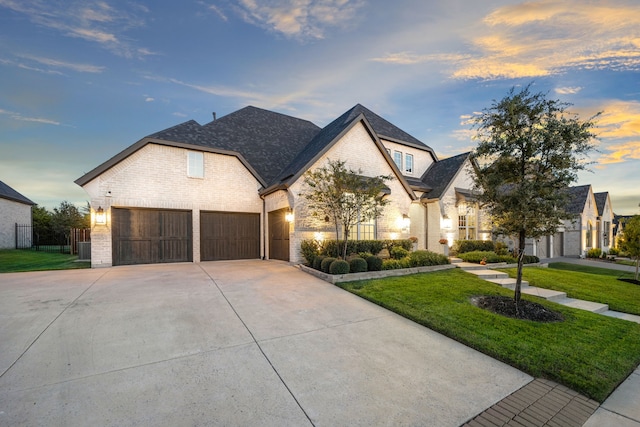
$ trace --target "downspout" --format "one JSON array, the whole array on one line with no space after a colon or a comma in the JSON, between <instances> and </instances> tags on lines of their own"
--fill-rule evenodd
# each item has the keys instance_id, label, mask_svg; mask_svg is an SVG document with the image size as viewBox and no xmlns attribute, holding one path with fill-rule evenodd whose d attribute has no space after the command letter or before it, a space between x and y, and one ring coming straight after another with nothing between
<instances>
[{"instance_id":1,"label":"downspout","mask_svg":"<svg viewBox=\"0 0 640 427\"><path fill-rule=\"evenodd\" d=\"M266 259L266 239L267 241L266 234L266 202L265 198L261 194L262 204L262 210L263 208L262 215L262 231L263 251L261 259L264 260Z\"/></svg>"}]
</instances>

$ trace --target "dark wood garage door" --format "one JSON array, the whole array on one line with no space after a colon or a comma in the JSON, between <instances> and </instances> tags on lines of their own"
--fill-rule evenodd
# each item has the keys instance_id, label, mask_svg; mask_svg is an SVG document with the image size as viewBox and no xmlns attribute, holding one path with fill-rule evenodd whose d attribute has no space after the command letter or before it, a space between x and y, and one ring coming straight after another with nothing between
<instances>
[{"instance_id":1,"label":"dark wood garage door","mask_svg":"<svg viewBox=\"0 0 640 427\"><path fill-rule=\"evenodd\" d=\"M269 258L274 259L288 261L290 260L289 247L289 224L285 219L285 214L289 210L285 209L284 209L268 213L269 223Z\"/></svg>"},{"instance_id":2,"label":"dark wood garage door","mask_svg":"<svg viewBox=\"0 0 640 427\"><path fill-rule=\"evenodd\" d=\"M201 261L207 261L243 259L255 259L260 258L260 214L246 213L201 211L200 217L201 231Z\"/></svg>"},{"instance_id":3,"label":"dark wood garage door","mask_svg":"<svg viewBox=\"0 0 640 427\"><path fill-rule=\"evenodd\" d=\"M135 209L112 208L112 219L113 265L145 264L158 263L185 262L192 261L192 211L175 210Z\"/></svg>"}]
</instances>

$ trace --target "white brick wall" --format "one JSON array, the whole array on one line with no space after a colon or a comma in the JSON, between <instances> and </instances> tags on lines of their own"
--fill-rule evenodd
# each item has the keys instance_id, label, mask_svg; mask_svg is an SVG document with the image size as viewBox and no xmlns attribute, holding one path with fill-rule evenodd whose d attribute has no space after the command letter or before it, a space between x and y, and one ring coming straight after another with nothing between
<instances>
[{"instance_id":1,"label":"white brick wall","mask_svg":"<svg viewBox=\"0 0 640 427\"><path fill-rule=\"evenodd\" d=\"M193 211L193 255L195 263L200 261L199 215L201 210L262 213L262 200L257 193L261 185L236 157L211 153L204 153L204 178L200 179L187 177L187 149L152 144L148 144L83 187L91 198L91 207L96 210L100 205L106 211L109 219L106 225L92 224L92 267L112 265L112 246L110 226L111 207L136 207L170 209L187 209Z\"/></svg>"},{"instance_id":2,"label":"white brick wall","mask_svg":"<svg viewBox=\"0 0 640 427\"><path fill-rule=\"evenodd\" d=\"M17 223L22 225L24 224L31 225L32 221L31 210L31 206L26 204L17 202L2 198L0 198L0 249L15 249L15 224Z\"/></svg>"},{"instance_id":3,"label":"white brick wall","mask_svg":"<svg viewBox=\"0 0 640 427\"><path fill-rule=\"evenodd\" d=\"M390 150L390 155L393 160L394 151L398 151L403 153L403 170L400 171L405 175L413 177L420 178L429 167L430 165L434 163L433 159L430 153L426 151L392 142L382 139L381 141L385 147ZM404 153L413 155L414 161L414 173L405 173L404 169L405 163Z\"/></svg>"}]
</instances>

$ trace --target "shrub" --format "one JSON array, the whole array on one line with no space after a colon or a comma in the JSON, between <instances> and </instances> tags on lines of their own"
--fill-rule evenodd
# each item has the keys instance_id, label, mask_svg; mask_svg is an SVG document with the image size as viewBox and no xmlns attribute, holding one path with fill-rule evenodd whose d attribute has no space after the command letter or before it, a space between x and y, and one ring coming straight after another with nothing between
<instances>
[{"instance_id":1,"label":"shrub","mask_svg":"<svg viewBox=\"0 0 640 427\"><path fill-rule=\"evenodd\" d=\"M412 267L426 266L439 265L450 264L448 257L442 254L438 254L430 251L422 250L418 250L409 254L408 259L409 266Z\"/></svg>"},{"instance_id":2,"label":"shrub","mask_svg":"<svg viewBox=\"0 0 640 427\"><path fill-rule=\"evenodd\" d=\"M382 270L389 270L405 268L401 260L391 259L387 259L382 261Z\"/></svg>"},{"instance_id":3,"label":"shrub","mask_svg":"<svg viewBox=\"0 0 640 427\"><path fill-rule=\"evenodd\" d=\"M303 257L304 257L306 261L306 265L313 266L313 262L315 258L319 255L319 246L317 241L310 239L306 239L301 242L301 253Z\"/></svg>"},{"instance_id":4,"label":"shrub","mask_svg":"<svg viewBox=\"0 0 640 427\"><path fill-rule=\"evenodd\" d=\"M495 242L495 245L494 252L499 255L507 255L509 254L508 247L504 242L498 241L499 242Z\"/></svg>"},{"instance_id":5,"label":"shrub","mask_svg":"<svg viewBox=\"0 0 640 427\"><path fill-rule=\"evenodd\" d=\"M329 269L331 264L332 263L337 259L333 257L327 257L323 259L321 263L321 271L325 273L329 273Z\"/></svg>"},{"instance_id":6,"label":"shrub","mask_svg":"<svg viewBox=\"0 0 640 427\"><path fill-rule=\"evenodd\" d=\"M366 257L365 259L367 263L367 270L370 271L378 271L382 270L383 262L383 261L380 257L373 255Z\"/></svg>"},{"instance_id":7,"label":"shrub","mask_svg":"<svg viewBox=\"0 0 640 427\"><path fill-rule=\"evenodd\" d=\"M471 252L461 253L457 256L466 262L479 263L484 259L488 263L495 263L500 262L513 263L517 262L517 259L511 256L507 255L499 255L494 252L490 251L473 251Z\"/></svg>"},{"instance_id":8,"label":"shrub","mask_svg":"<svg viewBox=\"0 0 640 427\"><path fill-rule=\"evenodd\" d=\"M602 250L599 248L592 248L587 251L587 257L590 258L600 258L602 254Z\"/></svg>"},{"instance_id":9,"label":"shrub","mask_svg":"<svg viewBox=\"0 0 640 427\"><path fill-rule=\"evenodd\" d=\"M408 250L400 246L394 246L389 250L391 258L398 260L399 260L408 256L409 252Z\"/></svg>"},{"instance_id":10,"label":"shrub","mask_svg":"<svg viewBox=\"0 0 640 427\"><path fill-rule=\"evenodd\" d=\"M323 255L319 255L314 258L312 267L317 270L321 271L321 265L322 261L327 257Z\"/></svg>"},{"instance_id":11,"label":"shrub","mask_svg":"<svg viewBox=\"0 0 640 427\"><path fill-rule=\"evenodd\" d=\"M609 253L609 255L615 256L619 255L619 250L615 248L610 248Z\"/></svg>"},{"instance_id":12,"label":"shrub","mask_svg":"<svg viewBox=\"0 0 640 427\"><path fill-rule=\"evenodd\" d=\"M356 258L351 259L349 263L349 271L353 273L364 272L368 271L367 270L367 262L365 259L358 257L354 257Z\"/></svg>"},{"instance_id":13,"label":"shrub","mask_svg":"<svg viewBox=\"0 0 640 427\"><path fill-rule=\"evenodd\" d=\"M485 241L481 240L457 240L455 243L456 248L455 249L458 254L477 251L494 252L495 250L495 246L494 242L489 240Z\"/></svg>"},{"instance_id":14,"label":"shrub","mask_svg":"<svg viewBox=\"0 0 640 427\"><path fill-rule=\"evenodd\" d=\"M410 251L413 247L413 241L410 239L398 239L396 240L386 240L382 243L384 244L383 248L387 248L390 252L394 247L400 247L408 251Z\"/></svg>"},{"instance_id":15,"label":"shrub","mask_svg":"<svg viewBox=\"0 0 640 427\"><path fill-rule=\"evenodd\" d=\"M539 263L540 261L539 257L532 255L524 255L523 259L523 263L526 264Z\"/></svg>"},{"instance_id":16,"label":"shrub","mask_svg":"<svg viewBox=\"0 0 640 427\"><path fill-rule=\"evenodd\" d=\"M340 274L345 274L349 273L349 264L346 260L336 259L330 264L329 269L329 273L333 275Z\"/></svg>"},{"instance_id":17,"label":"shrub","mask_svg":"<svg viewBox=\"0 0 640 427\"><path fill-rule=\"evenodd\" d=\"M351 240L347 242L347 254L360 253L366 252L376 254L380 252L384 247L384 242L379 240L367 240L357 241ZM341 256L344 242L343 241L329 240L324 242L320 252L324 255L335 257Z\"/></svg>"}]
</instances>

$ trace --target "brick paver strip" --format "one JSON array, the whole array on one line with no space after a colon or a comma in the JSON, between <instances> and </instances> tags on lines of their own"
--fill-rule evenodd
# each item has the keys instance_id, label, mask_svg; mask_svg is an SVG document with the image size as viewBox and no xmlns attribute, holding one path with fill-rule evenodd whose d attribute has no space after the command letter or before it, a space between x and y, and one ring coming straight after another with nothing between
<instances>
[{"instance_id":1,"label":"brick paver strip","mask_svg":"<svg viewBox=\"0 0 640 427\"><path fill-rule=\"evenodd\" d=\"M586 422L599 406L598 402L588 398L566 387L545 379L536 379L513 393L464 424L463 427L579 427Z\"/></svg>"}]
</instances>

